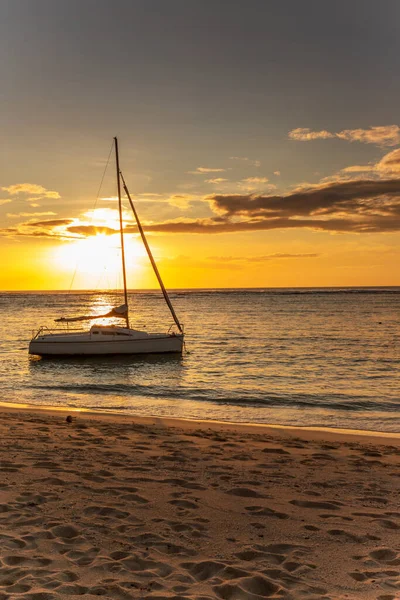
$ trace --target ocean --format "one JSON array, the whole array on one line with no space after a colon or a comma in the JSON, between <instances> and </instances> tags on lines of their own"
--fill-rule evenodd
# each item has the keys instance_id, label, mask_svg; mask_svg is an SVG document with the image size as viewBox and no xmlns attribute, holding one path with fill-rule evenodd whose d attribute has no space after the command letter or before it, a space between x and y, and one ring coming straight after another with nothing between
<instances>
[{"instance_id":1,"label":"ocean","mask_svg":"<svg viewBox=\"0 0 400 600\"><path fill-rule=\"evenodd\" d=\"M43 325L54 326L53 318L99 312L122 303L121 295L110 292L50 292L34 293L0 292L0 401L45 406L80 408L131 415L144 415L239 422L400 432L400 288L380 288L308 289L182 290L170 292L171 299L186 332L186 351L182 357L171 356L41 359L28 356L27 350L32 331ZM137 291L129 294L131 327L165 332L173 321L159 291Z\"/></svg>"}]
</instances>

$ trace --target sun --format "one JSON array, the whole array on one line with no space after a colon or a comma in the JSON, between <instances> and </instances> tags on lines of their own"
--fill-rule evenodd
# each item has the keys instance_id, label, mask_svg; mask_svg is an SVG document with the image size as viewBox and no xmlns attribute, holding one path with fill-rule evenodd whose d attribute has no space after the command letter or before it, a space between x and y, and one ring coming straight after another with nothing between
<instances>
[{"instance_id":1,"label":"sun","mask_svg":"<svg viewBox=\"0 0 400 600\"><path fill-rule=\"evenodd\" d=\"M121 287L122 281L121 241L119 234L112 235L98 234L83 239L68 243L56 249L52 257L55 269L70 272L74 280L73 287L77 289L113 289ZM137 272L142 267L143 259L146 255L145 250L133 236L125 236L125 257L127 274L133 271Z\"/></svg>"}]
</instances>

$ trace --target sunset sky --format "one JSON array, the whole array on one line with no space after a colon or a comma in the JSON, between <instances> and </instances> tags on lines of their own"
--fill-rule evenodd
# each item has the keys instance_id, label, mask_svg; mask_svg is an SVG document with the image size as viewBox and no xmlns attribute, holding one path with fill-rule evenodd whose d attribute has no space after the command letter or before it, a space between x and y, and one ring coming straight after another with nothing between
<instances>
[{"instance_id":1,"label":"sunset sky","mask_svg":"<svg viewBox=\"0 0 400 600\"><path fill-rule=\"evenodd\" d=\"M107 288L120 284L119 252L114 154L99 188L115 134L120 142L121 167L168 288L400 285L400 144L399 109L400 4L399 0L337 0L331 3L314 0L128 0L3 0L0 4L0 109L1 141L0 172L1 257L0 290ZM129 287L156 287L128 205L124 200Z\"/></svg>"}]
</instances>

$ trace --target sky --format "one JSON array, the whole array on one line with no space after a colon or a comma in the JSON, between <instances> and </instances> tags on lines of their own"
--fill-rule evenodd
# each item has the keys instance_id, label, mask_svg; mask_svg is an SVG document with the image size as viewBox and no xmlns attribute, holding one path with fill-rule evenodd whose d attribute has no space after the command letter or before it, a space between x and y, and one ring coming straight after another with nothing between
<instances>
[{"instance_id":1,"label":"sky","mask_svg":"<svg viewBox=\"0 0 400 600\"><path fill-rule=\"evenodd\" d=\"M0 249L1 253L0 290L113 288L121 284L113 136L119 137L121 167L166 285L171 288L361 286L400 285L400 139L399 116L400 80L398 75L400 4L397 0L361 0L326 2L316 0L117 0L4 0L0 1ZM157 287L127 201L123 199L128 283L131 288Z\"/></svg>"}]
</instances>

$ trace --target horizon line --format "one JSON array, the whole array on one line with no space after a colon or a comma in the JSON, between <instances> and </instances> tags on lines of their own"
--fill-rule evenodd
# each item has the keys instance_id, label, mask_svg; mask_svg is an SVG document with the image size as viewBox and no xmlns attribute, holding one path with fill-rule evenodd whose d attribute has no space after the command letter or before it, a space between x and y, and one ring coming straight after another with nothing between
<instances>
[{"instance_id":1,"label":"horizon line","mask_svg":"<svg viewBox=\"0 0 400 600\"><path fill-rule=\"evenodd\" d=\"M400 285L345 285L323 286L265 286L243 287L194 287L168 288L168 292L184 291L239 290L283 290L292 289L296 290L319 289L323 290L328 289L391 289L400 288ZM85 292L98 293L123 293L123 290L103 288L103 289L84 288L80 289L30 289L26 290L20 289L8 289L0 290L0 294L5 293L50 293L55 292L60 293L81 293ZM128 288L127 292L152 292L161 291L160 288Z\"/></svg>"}]
</instances>

